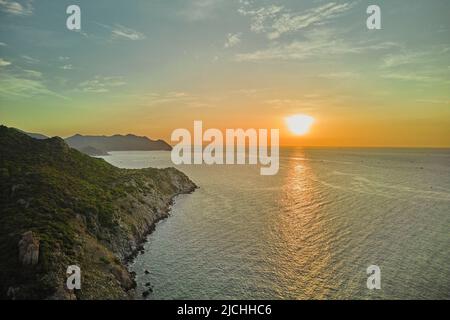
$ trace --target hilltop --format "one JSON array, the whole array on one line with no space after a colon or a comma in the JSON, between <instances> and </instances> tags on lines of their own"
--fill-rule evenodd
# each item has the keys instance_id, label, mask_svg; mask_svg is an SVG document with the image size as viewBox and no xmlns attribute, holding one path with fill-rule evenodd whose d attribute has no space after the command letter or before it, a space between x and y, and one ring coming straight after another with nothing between
<instances>
[{"instance_id":1,"label":"hilltop","mask_svg":"<svg viewBox=\"0 0 450 320\"><path fill-rule=\"evenodd\" d=\"M49 137L39 133L33 133L27 132L17 129L15 130L19 130L18 131L25 134L35 139L41 140L44 139L48 139Z\"/></svg>"},{"instance_id":2,"label":"hilltop","mask_svg":"<svg viewBox=\"0 0 450 320\"><path fill-rule=\"evenodd\" d=\"M117 299L130 297L134 287L134 281L126 266L127 260L134 255L157 221L167 216L173 198L178 194L191 192L197 187L187 176L174 168L130 170L117 168L100 159L90 157L72 148L60 137L36 140L15 129L0 126L0 209L0 298L15 299ZM82 271L82 289L74 292L66 290L66 270L69 265L78 265Z\"/></svg>"}]
</instances>

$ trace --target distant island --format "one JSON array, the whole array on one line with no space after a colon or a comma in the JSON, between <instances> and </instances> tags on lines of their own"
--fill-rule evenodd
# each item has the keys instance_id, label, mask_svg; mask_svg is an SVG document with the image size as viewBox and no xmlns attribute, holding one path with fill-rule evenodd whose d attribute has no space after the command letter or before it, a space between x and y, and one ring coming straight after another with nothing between
<instances>
[{"instance_id":1,"label":"distant island","mask_svg":"<svg viewBox=\"0 0 450 320\"><path fill-rule=\"evenodd\" d=\"M132 297L135 282L133 276L126 268L127 261L134 256L157 221L167 216L173 198L177 195L194 191L196 186L187 176L174 168L133 170L116 168L102 159L90 157L72 148L60 137L35 139L15 129L0 125L0 209L0 299L120 299ZM104 147L108 150L123 150L128 147L120 143L126 141L141 141L130 148L149 147L146 138L130 136L98 137L85 137L77 135L67 140L73 143L79 142L78 147L83 148L82 142L103 141L91 147ZM82 271L82 290L69 291L66 287L66 268L71 265L78 265ZM163 146L163 141L156 144Z\"/></svg>"}]
</instances>

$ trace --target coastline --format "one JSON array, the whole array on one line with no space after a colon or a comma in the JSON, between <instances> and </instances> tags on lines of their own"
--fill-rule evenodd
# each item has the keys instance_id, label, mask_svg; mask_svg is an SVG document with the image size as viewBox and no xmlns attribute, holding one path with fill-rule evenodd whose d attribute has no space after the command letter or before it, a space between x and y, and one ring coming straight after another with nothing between
<instances>
[{"instance_id":1,"label":"coastline","mask_svg":"<svg viewBox=\"0 0 450 320\"><path fill-rule=\"evenodd\" d=\"M133 199L135 207L126 210L134 213L138 218L134 221L137 228L133 233L127 235L127 245L124 249L117 252L113 250L119 256L123 266L128 274L131 284L125 285L124 290L129 299L135 299L139 297L135 291L136 285L136 274L130 270L130 266L135 260L139 254L144 252L144 245L148 240L148 236L154 232L157 223L168 218L171 213L173 204L175 203L177 197L184 194L191 194L199 187L189 179L186 175L174 168L167 168L169 171L174 170L187 178L187 181L178 181L177 175L171 178L171 183L176 186L177 191L170 195L165 199L161 199L156 203L152 203L153 199L149 201L144 198L145 203L142 203L142 198L137 201L135 201L139 196ZM114 239L123 243L122 239ZM143 204L144 208L137 208ZM159 208L155 211L155 206ZM130 281L126 280L125 283Z\"/></svg>"},{"instance_id":2,"label":"coastline","mask_svg":"<svg viewBox=\"0 0 450 320\"><path fill-rule=\"evenodd\" d=\"M136 291L136 283L135 279L136 275L129 268L130 265L142 251L149 235L154 231L158 222L164 220L170 216L172 206L177 196L184 194L191 194L199 187L194 183L183 173L174 168L159 169L149 168L137 170L156 170L160 172L165 172L164 178L160 183L169 183L175 192L168 194L161 192L160 188L165 189L160 185L156 186L156 190L160 196L156 197L140 191L133 194L129 194L125 197L114 202L114 205L121 209L124 219L129 219L120 223L121 232L113 232L98 241L105 245L118 259L118 269L114 267L109 267L102 271L107 275L110 274L118 281L119 286L111 284L111 286L116 287L115 292L108 298L98 292L96 283L88 284L92 288L87 289L85 284L84 289L78 292L71 292L61 288L56 293L51 299L75 299L79 300L92 299L117 299L119 294L120 298L125 299L133 300L137 298ZM118 293L117 290L122 290L123 294Z\"/></svg>"},{"instance_id":3,"label":"coastline","mask_svg":"<svg viewBox=\"0 0 450 320\"><path fill-rule=\"evenodd\" d=\"M134 263L139 254L144 254L145 250L144 246L148 241L149 236L156 230L156 225L160 222L165 220L170 217L172 211L172 207L176 201L176 198L182 195L186 195L191 194L200 187L194 184L190 191L184 192L178 192L172 196L167 204L163 214L153 221L153 223L147 227L142 237L138 240L136 248L127 256L126 256L124 260L124 264L128 271L131 275L134 282L135 282L136 274L130 270L131 265ZM134 293L136 299L136 293Z\"/></svg>"}]
</instances>

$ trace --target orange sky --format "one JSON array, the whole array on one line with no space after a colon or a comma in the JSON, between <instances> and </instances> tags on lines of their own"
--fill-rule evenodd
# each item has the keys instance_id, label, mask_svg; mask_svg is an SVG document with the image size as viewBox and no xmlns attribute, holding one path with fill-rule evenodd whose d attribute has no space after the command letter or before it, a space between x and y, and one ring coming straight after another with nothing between
<instances>
[{"instance_id":1,"label":"orange sky","mask_svg":"<svg viewBox=\"0 0 450 320\"><path fill-rule=\"evenodd\" d=\"M354 2L322 4L316 1L281 1L275 10L256 1L210 1L211 6L196 6L196 2L143 2L138 6L130 6L124 2L113 0L114 4L106 15L103 7L89 2L89 16L83 22L83 32L69 32L55 23L48 14L61 9L59 2L33 2L32 10L23 15L12 12L0 12L0 120L2 124L48 135L70 136L76 133L106 135L131 133L170 141L171 132L178 128L192 128L194 120L202 120L205 128L253 128L280 129L280 145L317 146L365 146L450 147L450 64L449 19L450 1L428 2L413 0L407 2L381 1L384 22L381 30L369 30L364 26L367 16L364 2ZM286 129L285 118L296 114L307 114L316 119L308 135L295 136ZM426 28L418 26L419 20Z\"/></svg>"}]
</instances>

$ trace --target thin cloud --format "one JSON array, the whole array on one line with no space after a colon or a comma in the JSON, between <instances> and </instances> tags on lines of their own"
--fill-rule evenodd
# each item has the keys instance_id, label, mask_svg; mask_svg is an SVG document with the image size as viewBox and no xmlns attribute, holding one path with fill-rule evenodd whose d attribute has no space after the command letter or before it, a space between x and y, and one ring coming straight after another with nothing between
<instances>
[{"instance_id":1,"label":"thin cloud","mask_svg":"<svg viewBox=\"0 0 450 320\"><path fill-rule=\"evenodd\" d=\"M56 97L62 99L67 99L67 98L49 89L45 84L40 78L40 73L29 70L30 71L25 71L20 74L7 73L2 75L0 79L0 97L10 99L32 98L36 96L51 96Z\"/></svg>"},{"instance_id":2,"label":"thin cloud","mask_svg":"<svg viewBox=\"0 0 450 320\"><path fill-rule=\"evenodd\" d=\"M94 93L104 93L108 92L113 88L125 85L126 83L122 77L113 77L95 76L94 78L83 82L79 84L79 90L83 92Z\"/></svg>"},{"instance_id":3,"label":"thin cloud","mask_svg":"<svg viewBox=\"0 0 450 320\"><path fill-rule=\"evenodd\" d=\"M11 65L11 62L7 61L2 58L0 58L0 67L2 67L6 66Z\"/></svg>"},{"instance_id":4,"label":"thin cloud","mask_svg":"<svg viewBox=\"0 0 450 320\"><path fill-rule=\"evenodd\" d=\"M40 61L40 60L27 55L21 55L21 58L25 60L26 63L35 64L35 63L39 63Z\"/></svg>"},{"instance_id":5,"label":"thin cloud","mask_svg":"<svg viewBox=\"0 0 450 320\"><path fill-rule=\"evenodd\" d=\"M382 67L387 68L396 67L405 65L418 63L420 60L424 55L424 53L410 52L402 52L404 53L396 54L391 54L387 56L383 59L383 62Z\"/></svg>"},{"instance_id":6,"label":"thin cloud","mask_svg":"<svg viewBox=\"0 0 450 320\"><path fill-rule=\"evenodd\" d=\"M174 92L158 93L149 93L144 95L140 95L140 99L146 104L149 105L153 105L169 103L175 102L179 103L183 102L184 103L191 102L195 100L195 97L185 92L172 91Z\"/></svg>"},{"instance_id":7,"label":"thin cloud","mask_svg":"<svg viewBox=\"0 0 450 320\"><path fill-rule=\"evenodd\" d=\"M9 14L14 15L23 16L30 15L33 13L33 9L32 0L18 1L4 0L0 0L0 10Z\"/></svg>"},{"instance_id":8,"label":"thin cloud","mask_svg":"<svg viewBox=\"0 0 450 320\"><path fill-rule=\"evenodd\" d=\"M145 39L145 35L142 33L130 28L120 25L115 25L113 29L112 30L112 34L113 38L127 39L130 40L141 40Z\"/></svg>"},{"instance_id":9,"label":"thin cloud","mask_svg":"<svg viewBox=\"0 0 450 320\"><path fill-rule=\"evenodd\" d=\"M237 10L241 15L250 17L251 21L251 30L258 33L262 32L266 34L269 39L275 39L286 33L291 33L312 26L322 25L327 21L340 16L354 7L355 3L330 3L326 4L300 12L292 12L282 6L278 6L274 5L257 9L252 9L249 1L241 1L242 6Z\"/></svg>"},{"instance_id":10,"label":"thin cloud","mask_svg":"<svg viewBox=\"0 0 450 320\"><path fill-rule=\"evenodd\" d=\"M250 26L251 30L257 33L268 31L267 30L266 22L271 20L276 19L278 13L283 12L281 11L285 8L281 6L272 5L267 7L263 7L256 9L249 9L250 3L246 1L241 1L242 7L239 8L238 11L241 15L250 17L251 21L251 25Z\"/></svg>"},{"instance_id":11,"label":"thin cloud","mask_svg":"<svg viewBox=\"0 0 450 320\"><path fill-rule=\"evenodd\" d=\"M402 48L401 52L394 54L390 54L385 56L380 67L381 71L380 76L385 79L406 82L410 82L425 85L432 85L440 83L448 85L450 83L448 71L439 66L440 61L448 61L448 46L437 45L435 46L430 46L423 50L419 51L406 50L406 48Z\"/></svg>"},{"instance_id":12,"label":"thin cloud","mask_svg":"<svg viewBox=\"0 0 450 320\"><path fill-rule=\"evenodd\" d=\"M195 0L191 1L186 1L186 7L179 11L178 15L189 21L195 22L198 21L207 20L213 18L217 5L223 0Z\"/></svg>"},{"instance_id":13,"label":"thin cloud","mask_svg":"<svg viewBox=\"0 0 450 320\"><path fill-rule=\"evenodd\" d=\"M29 77L34 78L42 78L42 73L38 71L34 70L27 69L23 69L24 74Z\"/></svg>"},{"instance_id":14,"label":"thin cloud","mask_svg":"<svg viewBox=\"0 0 450 320\"><path fill-rule=\"evenodd\" d=\"M227 48L231 48L237 45L242 41L241 39L242 33L229 33L227 36L227 38L224 47Z\"/></svg>"},{"instance_id":15,"label":"thin cloud","mask_svg":"<svg viewBox=\"0 0 450 320\"><path fill-rule=\"evenodd\" d=\"M310 58L314 58L326 56L334 56L348 54L357 54L371 51L382 50L386 50L399 47L397 44L391 42L373 43L365 43L367 42L354 43L335 36L333 31L326 29L320 29L305 33L305 40L301 41L293 41L289 43L272 45L268 48L247 53L240 53L235 56L235 60L240 62L245 61L253 62L271 60L304 60Z\"/></svg>"},{"instance_id":16,"label":"thin cloud","mask_svg":"<svg viewBox=\"0 0 450 320\"><path fill-rule=\"evenodd\" d=\"M395 80L407 81L422 82L436 82L442 80L439 78L427 75L423 75L414 73L404 73L400 72L398 73L390 73L384 74L383 73L382 78Z\"/></svg>"},{"instance_id":17,"label":"thin cloud","mask_svg":"<svg viewBox=\"0 0 450 320\"><path fill-rule=\"evenodd\" d=\"M133 41L142 40L146 38L146 36L142 33L138 31L128 27L118 24L111 26L99 23L95 23L98 25L106 29L110 30L112 39L123 40L131 40Z\"/></svg>"},{"instance_id":18,"label":"thin cloud","mask_svg":"<svg viewBox=\"0 0 450 320\"><path fill-rule=\"evenodd\" d=\"M450 48L446 46L439 45L435 46L427 47L427 49L420 51L407 50L404 47L401 52L385 56L381 65L382 68L393 68L400 67L404 66L409 67L412 65L421 66L433 64L437 59L448 59L448 53L450 52Z\"/></svg>"}]
</instances>

